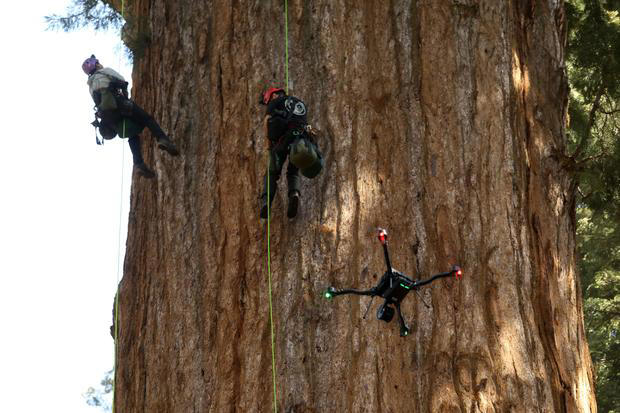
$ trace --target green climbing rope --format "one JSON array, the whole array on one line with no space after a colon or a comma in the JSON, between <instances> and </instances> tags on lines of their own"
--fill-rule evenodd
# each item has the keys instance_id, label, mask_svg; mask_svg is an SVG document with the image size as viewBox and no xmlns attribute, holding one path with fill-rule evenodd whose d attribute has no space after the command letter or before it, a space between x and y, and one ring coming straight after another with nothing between
<instances>
[{"instance_id":1,"label":"green climbing rope","mask_svg":"<svg viewBox=\"0 0 620 413\"><path fill-rule=\"evenodd\" d=\"M289 76L288 63L289 59L288 52L288 4L287 0L285 0L285 77L286 79L285 90L288 95L289 89Z\"/></svg>"},{"instance_id":2,"label":"green climbing rope","mask_svg":"<svg viewBox=\"0 0 620 413\"><path fill-rule=\"evenodd\" d=\"M272 289L272 281L270 259L270 203L269 166L269 159L267 169L267 223L267 249L268 283L269 305L270 326L271 334L271 346L272 368L273 396L273 404L274 412L277 413L277 402L276 379L275 350L275 332L273 318Z\"/></svg>"},{"instance_id":3,"label":"green climbing rope","mask_svg":"<svg viewBox=\"0 0 620 413\"><path fill-rule=\"evenodd\" d=\"M277 392L276 375L275 352L275 331L273 319L272 285L271 265L270 255L270 203L271 205L269 170L270 159L269 157L267 168L266 178L267 184L267 255L268 279L269 310L271 337L272 376L273 388L273 407L274 413L277 413ZM288 95L289 84L288 57L288 1L284 0L285 37L285 79L286 81L285 90Z\"/></svg>"},{"instance_id":4,"label":"green climbing rope","mask_svg":"<svg viewBox=\"0 0 620 413\"><path fill-rule=\"evenodd\" d=\"M123 196L124 192L124 165L125 145L122 143L121 179L120 202L119 210L118 233L117 262L117 272L116 289L114 309L114 372L114 376L112 382L112 413L115 413L116 388L118 349L118 345L119 339L118 335L119 327L119 317L120 267L121 232ZM124 0L121 0L121 15L124 20ZM126 134L125 126L126 128L125 120L123 120L123 138ZM119 62L118 66L120 67L120 54L119 57Z\"/></svg>"},{"instance_id":5,"label":"green climbing rope","mask_svg":"<svg viewBox=\"0 0 620 413\"><path fill-rule=\"evenodd\" d=\"M117 288L115 296L114 330L114 377L112 383L112 392L113 396L112 405L112 413L115 411L116 385L117 364L118 352L118 328L119 330L118 321L119 314L120 270L120 259L121 237L122 207L124 191L124 154L125 150L123 144L122 155L121 180L120 203L119 211L118 236L117 261L117 283L116 281ZM123 130L125 125L123 121Z\"/></svg>"}]
</instances>

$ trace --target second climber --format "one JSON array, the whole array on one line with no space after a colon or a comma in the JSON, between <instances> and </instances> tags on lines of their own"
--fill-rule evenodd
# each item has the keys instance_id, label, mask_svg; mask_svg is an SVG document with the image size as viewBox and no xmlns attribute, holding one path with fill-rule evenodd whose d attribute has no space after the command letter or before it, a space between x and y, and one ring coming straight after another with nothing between
<instances>
[{"instance_id":1,"label":"second climber","mask_svg":"<svg viewBox=\"0 0 620 413\"><path fill-rule=\"evenodd\" d=\"M282 171L284 163L289 155L290 145L301 136L306 137L309 141L313 141L314 131L307 121L307 111L305 103L296 97L287 95L282 88L271 87L261 94L260 104L266 105L266 113L264 119L264 127L269 153L269 162L268 171L265 175L264 189L261 195L260 218L267 218L269 209L276 193L278 181ZM287 217L292 218L297 215L300 199L299 181L300 183L299 168L289 159L286 173L288 188L288 200Z\"/></svg>"}]
</instances>

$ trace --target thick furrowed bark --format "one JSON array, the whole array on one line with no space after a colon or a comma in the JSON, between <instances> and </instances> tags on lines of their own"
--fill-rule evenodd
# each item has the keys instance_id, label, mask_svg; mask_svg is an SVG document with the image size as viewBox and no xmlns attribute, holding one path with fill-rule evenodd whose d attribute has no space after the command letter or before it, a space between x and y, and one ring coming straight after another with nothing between
<instances>
[{"instance_id":1,"label":"thick furrowed bark","mask_svg":"<svg viewBox=\"0 0 620 413\"><path fill-rule=\"evenodd\" d=\"M323 132L319 142L326 158L325 171L313 181L302 179L302 205L296 220L286 220L286 181L284 171L272 209L271 244L278 399L279 410L289 412L466 412L596 411L575 260L574 200L570 177L554 155L564 150L564 129L567 88L563 70L562 2L498 1L290 1L289 5L290 91L307 102L311 122ZM134 69L135 99L158 119L183 153L174 159L156 151L145 136L146 161L158 172L158 181L134 180L124 277L120 287L120 330L116 408L120 412L269 412L272 403L271 354L267 286L267 224L258 220L258 200L267 163L258 94L266 85L284 83L284 9L281 1L166 2L135 0L128 10L146 19L152 40ZM389 229L393 267L419 278L461 264L465 279L439 281L420 292L430 309L411 293L402 308L413 330L407 339L399 338L396 322L386 324L374 319L375 302L367 320L363 320L367 297L340 297L326 303L320 294L327 285L371 287L384 270L383 256L373 231L378 225Z\"/></svg>"}]
</instances>

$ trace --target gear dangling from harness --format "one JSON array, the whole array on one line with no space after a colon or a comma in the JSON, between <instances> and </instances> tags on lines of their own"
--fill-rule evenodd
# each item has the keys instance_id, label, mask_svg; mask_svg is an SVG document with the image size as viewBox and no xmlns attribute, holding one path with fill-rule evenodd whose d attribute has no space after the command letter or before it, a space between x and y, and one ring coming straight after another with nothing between
<instances>
[{"instance_id":1,"label":"gear dangling from harness","mask_svg":"<svg viewBox=\"0 0 620 413\"><path fill-rule=\"evenodd\" d=\"M90 123L95 129L95 136L97 145L104 145L105 140L113 139L117 134L116 130L105 122L99 111L98 111L96 105L94 108L94 120ZM99 130L99 134L97 133Z\"/></svg>"},{"instance_id":2,"label":"gear dangling from harness","mask_svg":"<svg viewBox=\"0 0 620 413\"><path fill-rule=\"evenodd\" d=\"M97 132L98 128L100 128L101 124L95 113L95 118L93 122L91 122L91 124L95 129L95 134L96 144L99 145L104 145L104 141L103 136L100 140L99 135Z\"/></svg>"}]
</instances>

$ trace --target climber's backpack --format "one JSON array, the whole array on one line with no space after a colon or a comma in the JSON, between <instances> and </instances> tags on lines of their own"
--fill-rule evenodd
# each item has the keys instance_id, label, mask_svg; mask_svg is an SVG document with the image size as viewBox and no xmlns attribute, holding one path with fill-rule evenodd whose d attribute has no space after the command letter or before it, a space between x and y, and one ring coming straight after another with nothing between
<instances>
[{"instance_id":1,"label":"climber's backpack","mask_svg":"<svg viewBox=\"0 0 620 413\"><path fill-rule=\"evenodd\" d=\"M297 136L294 141L290 144L289 153L289 161L294 165L299 168L302 174L306 177L311 179L317 176L321 171L324 165L323 157L316 144L306 137L305 133Z\"/></svg>"},{"instance_id":2,"label":"climber's backpack","mask_svg":"<svg viewBox=\"0 0 620 413\"><path fill-rule=\"evenodd\" d=\"M104 140L109 140L115 138L117 135L121 138L128 138L139 135L144 128L130 119L122 117L116 117L116 119L110 119L106 121L101 118L100 112L96 112L95 119L91 124L97 129L98 129L103 139L101 141L96 135L96 141L98 145L103 144Z\"/></svg>"}]
</instances>

